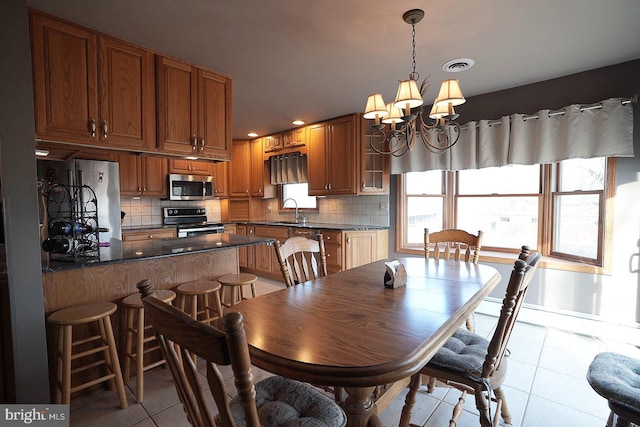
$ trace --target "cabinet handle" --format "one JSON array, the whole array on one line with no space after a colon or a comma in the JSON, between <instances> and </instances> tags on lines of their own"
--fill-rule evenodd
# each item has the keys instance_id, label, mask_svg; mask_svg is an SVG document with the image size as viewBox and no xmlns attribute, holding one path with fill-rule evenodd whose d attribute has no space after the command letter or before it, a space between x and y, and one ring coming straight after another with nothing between
<instances>
[{"instance_id":1,"label":"cabinet handle","mask_svg":"<svg viewBox=\"0 0 640 427\"><path fill-rule=\"evenodd\" d=\"M363 181L361 185L362 190L365 190L366 186L365 188L365 184Z\"/></svg>"},{"instance_id":2,"label":"cabinet handle","mask_svg":"<svg viewBox=\"0 0 640 427\"><path fill-rule=\"evenodd\" d=\"M107 120L103 120L102 126L103 128L103 139L107 139L108 131L108 124Z\"/></svg>"},{"instance_id":3,"label":"cabinet handle","mask_svg":"<svg viewBox=\"0 0 640 427\"><path fill-rule=\"evenodd\" d=\"M332 191L332 184L330 183L329 182L328 187L329 191Z\"/></svg>"},{"instance_id":4,"label":"cabinet handle","mask_svg":"<svg viewBox=\"0 0 640 427\"><path fill-rule=\"evenodd\" d=\"M195 135L192 135L192 150L196 150L197 146L197 139Z\"/></svg>"},{"instance_id":5,"label":"cabinet handle","mask_svg":"<svg viewBox=\"0 0 640 427\"><path fill-rule=\"evenodd\" d=\"M331 257L331 254L329 253L326 254L327 257Z\"/></svg>"},{"instance_id":6,"label":"cabinet handle","mask_svg":"<svg viewBox=\"0 0 640 427\"><path fill-rule=\"evenodd\" d=\"M90 118L89 123L89 131L92 138L95 138L96 134L96 123L94 119L92 118Z\"/></svg>"},{"instance_id":7,"label":"cabinet handle","mask_svg":"<svg viewBox=\"0 0 640 427\"><path fill-rule=\"evenodd\" d=\"M146 186L143 186L142 189L143 193L146 192Z\"/></svg>"},{"instance_id":8,"label":"cabinet handle","mask_svg":"<svg viewBox=\"0 0 640 427\"><path fill-rule=\"evenodd\" d=\"M347 244L350 244L351 237L349 236L347 236Z\"/></svg>"},{"instance_id":9,"label":"cabinet handle","mask_svg":"<svg viewBox=\"0 0 640 427\"><path fill-rule=\"evenodd\" d=\"M142 189L139 185L137 191L138 189L138 193L141 193L142 191Z\"/></svg>"},{"instance_id":10,"label":"cabinet handle","mask_svg":"<svg viewBox=\"0 0 640 427\"><path fill-rule=\"evenodd\" d=\"M200 147L200 151L203 151L205 146L205 141L204 137L201 137L200 141L201 143Z\"/></svg>"},{"instance_id":11,"label":"cabinet handle","mask_svg":"<svg viewBox=\"0 0 640 427\"><path fill-rule=\"evenodd\" d=\"M148 237L149 239L153 239L153 235L149 235Z\"/></svg>"}]
</instances>

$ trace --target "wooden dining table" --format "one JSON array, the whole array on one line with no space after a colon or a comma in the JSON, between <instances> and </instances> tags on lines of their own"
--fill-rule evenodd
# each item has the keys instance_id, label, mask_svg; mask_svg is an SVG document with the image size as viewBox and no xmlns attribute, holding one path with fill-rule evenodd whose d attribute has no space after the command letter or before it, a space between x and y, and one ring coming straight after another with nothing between
<instances>
[{"instance_id":1,"label":"wooden dining table","mask_svg":"<svg viewBox=\"0 0 640 427\"><path fill-rule=\"evenodd\" d=\"M407 268L407 285L392 289L383 287L386 260L378 261L244 301L231 309L242 313L253 365L278 375L318 385L344 387L348 395L343 404L348 420L348 426L381 426L372 394L376 387L407 379L421 369L500 281L501 276L495 268L483 264L476 265L463 262L408 257L396 259Z\"/></svg>"}]
</instances>

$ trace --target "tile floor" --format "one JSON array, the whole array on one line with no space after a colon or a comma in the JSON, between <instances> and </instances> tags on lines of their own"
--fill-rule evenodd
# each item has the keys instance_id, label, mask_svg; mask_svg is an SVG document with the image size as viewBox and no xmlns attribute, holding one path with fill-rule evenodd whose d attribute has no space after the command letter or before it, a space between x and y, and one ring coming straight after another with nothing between
<instances>
[{"instance_id":1,"label":"tile floor","mask_svg":"<svg viewBox=\"0 0 640 427\"><path fill-rule=\"evenodd\" d=\"M532 323L535 316L523 310L510 342L509 373L504 387L513 417L513 426L532 427L578 426L583 427L601 427L605 425L608 409L606 402L591 389L585 378L588 365L596 354L602 351L614 351L640 358L640 349L622 339L613 341ZM162 426L175 427L188 425L168 369L157 368L145 373L145 397L143 403L136 403L131 390L135 390L135 378L128 385L129 407L124 410L119 409L117 397L112 392L100 389L74 397L71 406L71 426L134 426L139 427ZM413 424L429 427L446 426L460 394L455 390L438 388L431 396L422 389L419 393L412 420ZM475 315L476 331L487 336L491 334L497 318L481 312L498 313L498 305L487 307L481 307ZM385 426L397 426L404 401L404 392L380 415ZM479 426L473 397L468 397L457 427ZM283 286L275 281L259 280L258 293L270 292ZM258 370L254 374L258 380L269 374Z\"/></svg>"}]
</instances>

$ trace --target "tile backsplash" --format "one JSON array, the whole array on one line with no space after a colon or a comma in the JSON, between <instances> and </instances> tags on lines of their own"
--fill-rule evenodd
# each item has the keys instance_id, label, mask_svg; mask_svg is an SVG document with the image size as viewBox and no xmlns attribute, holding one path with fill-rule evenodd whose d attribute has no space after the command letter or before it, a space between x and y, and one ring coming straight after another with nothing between
<instances>
[{"instance_id":1,"label":"tile backsplash","mask_svg":"<svg viewBox=\"0 0 640 427\"><path fill-rule=\"evenodd\" d=\"M306 218L308 222L315 223L389 226L389 195L378 195L374 196L339 196L318 198L318 211L300 211ZM126 213L122 226L149 226L162 225L163 219L162 207L199 207L205 205L209 222L222 222L223 206L227 201L218 199L202 201L173 201L156 198L121 198L121 210ZM279 199L252 200L251 219L255 221L294 221L294 215L293 211L279 212Z\"/></svg>"}]
</instances>

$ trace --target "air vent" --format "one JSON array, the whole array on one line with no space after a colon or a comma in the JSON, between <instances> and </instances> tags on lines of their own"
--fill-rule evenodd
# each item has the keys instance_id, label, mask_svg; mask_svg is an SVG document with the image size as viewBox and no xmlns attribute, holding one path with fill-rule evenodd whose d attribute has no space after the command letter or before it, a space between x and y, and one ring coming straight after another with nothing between
<instances>
[{"instance_id":1,"label":"air vent","mask_svg":"<svg viewBox=\"0 0 640 427\"><path fill-rule=\"evenodd\" d=\"M459 72L466 70L470 68L474 65L475 61L469 58L459 58L448 61L442 67L444 71L454 73Z\"/></svg>"}]
</instances>

